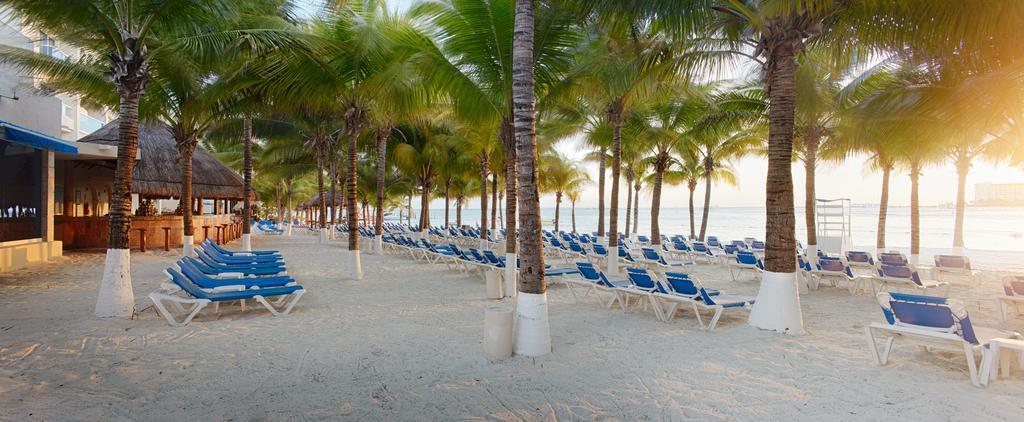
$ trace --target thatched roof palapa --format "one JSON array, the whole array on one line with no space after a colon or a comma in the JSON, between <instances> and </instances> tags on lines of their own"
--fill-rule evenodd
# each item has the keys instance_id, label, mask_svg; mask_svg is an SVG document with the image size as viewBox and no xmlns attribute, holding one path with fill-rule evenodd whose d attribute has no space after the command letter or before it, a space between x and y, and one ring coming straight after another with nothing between
<instances>
[{"instance_id":1,"label":"thatched roof palapa","mask_svg":"<svg viewBox=\"0 0 1024 422\"><path fill-rule=\"evenodd\" d=\"M147 198L179 198L181 194L181 167L176 143L169 126L162 122L140 122L138 132L138 145L141 157L136 163L133 179L133 192ZM240 175L225 165L201 146L197 146L193 156L193 196L198 198L219 199L242 199L244 195L244 181ZM96 131L82 138L78 142L93 143L118 146L118 120L115 119Z\"/></svg>"},{"instance_id":2,"label":"thatched roof palapa","mask_svg":"<svg viewBox=\"0 0 1024 422\"><path fill-rule=\"evenodd\" d=\"M329 189L325 193L327 206L340 206L344 201L344 196L342 192L338 191L333 196ZM320 195L317 193L307 200L299 204L298 208L302 209L309 208L317 208L320 204ZM334 198L333 205L331 199Z\"/></svg>"}]
</instances>

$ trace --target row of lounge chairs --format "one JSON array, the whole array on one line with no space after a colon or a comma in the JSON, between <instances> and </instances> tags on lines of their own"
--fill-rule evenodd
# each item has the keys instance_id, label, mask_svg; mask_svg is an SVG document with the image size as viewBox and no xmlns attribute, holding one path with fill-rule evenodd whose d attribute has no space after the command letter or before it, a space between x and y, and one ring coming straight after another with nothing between
<instances>
[{"instance_id":1,"label":"row of lounge chairs","mask_svg":"<svg viewBox=\"0 0 1024 422\"><path fill-rule=\"evenodd\" d=\"M282 255L276 251L261 251L241 252L227 250L208 240L204 240L196 250L197 257L183 257L164 271L168 278L157 290L148 295L159 314L173 326L185 326L212 302L218 312L220 303L238 301L242 309L245 310L245 301L251 299L262 305L275 316L288 314L305 293L305 289L286 273L286 268Z\"/></svg>"},{"instance_id":2,"label":"row of lounge chairs","mask_svg":"<svg viewBox=\"0 0 1024 422\"><path fill-rule=\"evenodd\" d=\"M607 297L598 299L604 307L609 308L618 303L623 311L627 312L633 299L645 302L645 308L649 305L658 320L669 323L681 307L688 307L692 309L702 329L713 331L725 309L749 309L754 303L753 298L725 294L720 291L706 288L695 276L680 272L666 272L663 279L643 268L626 268L626 279L610 279L598 268L590 262L576 262L580 277L568 277L564 279L576 301L581 302L594 292L604 293ZM708 324L704 324L700 311L709 309L713 314ZM586 289L581 296L571 286L582 286Z\"/></svg>"}]
</instances>

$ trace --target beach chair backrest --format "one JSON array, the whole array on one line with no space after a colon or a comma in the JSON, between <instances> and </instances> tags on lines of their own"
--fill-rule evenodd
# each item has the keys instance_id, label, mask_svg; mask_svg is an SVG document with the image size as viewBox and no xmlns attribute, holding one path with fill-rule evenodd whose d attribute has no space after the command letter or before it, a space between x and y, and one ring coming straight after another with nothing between
<instances>
[{"instance_id":1,"label":"beach chair backrest","mask_svg":"<svg viewBox=\"0 0 1024 422\"><path fill-rule=\"evenodd\" d=\"M664 272L665 276L668 277L687 279L691 279L690 278L689 274L685 273L677 272Z\"/></svg>"},{"instance_id":2,"label":"beach chair backrest","mask_svg":"<svg viewBox=\"0 0 1024 422\"><path fill-rule=\"evenodd\" d=\"M889 324L899 324L933 331L955 333L971 344L979 344L968 314L959 303L952 303L945 298L921 295L890 292L878 294L878 299L882 307L884 316Z\"/></svg>"},{"instance_id":3,"label":"beach chair backrest","mask_svg":"<svg viewBox=\"0 0 1024 422\"><path fill-rule=\"evenodd\" d=\"M888 278L902 279L910 281L918 285L922 285L923 284L918 273L905 265L881 265L878 270L880 276Z\"/></svg>"},{"instance_id":4,"label":"beach chair backrest","mask_svg":"<svg viewBox=\"0 0 1024 422\"><path fill-rule=\"evenodd\" d=\"M739 252L739 248L734 244L728 244L723 247L725 253L729 255L734 255L738 253Z\"/></svg>"},{"instance_id":5,"label":"beach chair backrest","mask_svg":"<svg viewBox=\"0 0 1024 422\"><path fill-rule=\"evenodd\" d=\"M971 266L969 258L965 256L951 255L936 255L934 258L935 266L939 268L954 268L958 269L971 270Z\"/></svg>"},{"instance_id":6,"label":"beach chair backrest","mask_svg":"<svg viewBox=\"0 0 1024 422\"><path fill-rule=\"evenodd\" d=\"M1006 296L1024 296L1024 276L1008 276L1003 278L1003 285Z\"/></svg>"},{"instance_id":7,"label":"beach chair backrest","mask_svg":"<svg viewBox=\"0 0 1024 422\"><path fill-rule=\"evenodd\" d=\"M737 263L748 265L758 265L758 258L751 252L738 252L735 258Z\"/></svg>"},{"instance_id":8,"label":"beach chair backrest","mask_svg":"<svg viewBox=\"0 0 1024 422\"><path fill-rule=\"evenodd\" d=\"M680 241L678 242L673 242L673 248L677 251L683 252L687 252L691 249L685 244L687 243Z\"/></svg>"},{"instance_id":9,"label":"beach chair backrest","mask_svg":"<svg viewBox=\"0 0 1024 422\"><path fill-rule=\"evenodd\" d=\"M818 269L824 271L840 273L847 273L848 268L841 260L832 258L825 259L820 259L818 263Z\"/></svg>"},{"instance_id":10,"label":"beach chair backrest","mask_svg":"<svg viewBox=\"0 0 1024 422\"><path fill-rule=\"evenodd\" d=\"M701 252L708 252L708 248L707 247L703 242L695 241L692 248L694 251Z\"/></svg>"},{"instance_id":11,"label":"beach chair backrest","mask_svg":"<svg viewBox=\"0 0 1024 422\"><path fill-rule=\"evenodd\" d=\"M606 256L607 254L607 250L603 245L596 243L595 242L592 246L594 253L598 255Z\"/></svg>"},{"instance_id":12,"label":"beach chair backrest","mask_svg":"<svg viewBox=\"0 0 1024 422\"><path fill-rule=\"evenodd\" d=\"M887 252L878 254L878 259L879 263L883 265L896 266L906 266L908 262L906 258L902 253L896 252Z\"/></svg>"},{"instance_id":13,"label":"beach chair backrest","mask_svg":"<svg viewBox=\"0 0 1024 422\"><path fill-rule=\"evenodd\" d=\"M627 271L627 274L631 282L638 288L645 290L653 290L657 288L655 280L645 271Z\"/></svg>"},{"instance_id":14,"label":"beach chair backrest","mask_svg":"<svg viewBox=\"0 0 1024 422\"><path fill-rule=\"evenodd\" d=\"M765 243L762 241L758 241L756 240L751 242L751 248L757 250L764 250L765 248Z\"/></svg>"},{"instance_id":15,"label":"beach chair backrest","mask_svg":"<svg viewBox=\"0 0 1024 422\"><path fill-rule=\"evenodd\" d=\"M577 268L584 279L596 282L599 282L601 279L599 272L595 267L592 266L580 265L584 263L577 263Z\"/></svg>"},{"instance_id":16,"label":"beach chair backrest","mask_svg":"<svg viewBox=\"0 0 1024 422\"><path fill-rule=\"evenodd\" d=\"M653 261L660 261L661 257L653 248L642 248L642 252L645 259Z\"/></svg>"},{"instance_id":17,"label":"beach chair backrest","mask_svg":"<svg viewBox=\"0 0 1024 422\"><path fill-rule=\"evenodd\" d=\"M700 293L698 288L691 279L687 278L667 277L666 280L676 294L692 297L696 297Z\"/></svg>"},{"instance_id":18,"label":"beach chair backrest","mask_svg":"<svg viewBox=\"0 0 1024 422\"><path fill-rule=\"evenodd\" d=\"M190 295L197 298L205 298L209 296L199 287L190 280L188 278L172 268L167 268L165 272L177 286Z\"/></svg>"},{"instance_id":19,"label":"beach chair backrest","mask_svg":"<svg viewBox=\"0 0 1024 422\"><path fill-rule=\"evenodd\" d=\"M866 252L860 251L849 251L845 253L848 262L862 263L866 264L873 265L873 260L870 254Z\"/></svg>"}]
</instances>

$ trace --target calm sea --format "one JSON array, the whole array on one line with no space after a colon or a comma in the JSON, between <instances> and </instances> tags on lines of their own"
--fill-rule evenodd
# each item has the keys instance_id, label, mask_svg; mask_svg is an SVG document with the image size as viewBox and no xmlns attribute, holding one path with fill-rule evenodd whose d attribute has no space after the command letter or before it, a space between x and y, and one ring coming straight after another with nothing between
<instances>
[{"instance_id":1,"label":"calm sea","mask_svg":"<svg viewBox=\"0 0 1024 422\"><path fill-rule=\"evenodd\" d=\"M995 270L1024 271L1024 207L968 207L965 216L965 235L966 251L975 267ZM727 240L749 237L764 238L765 222L764 207L712 207L708 221L708 234ZM921 263L930 262L932 255L951 252L954 221L954 209L945 207L921 207ZM864 205L851 208L853 248L873 251L876 237L878 206ZM910 236L910 207L890 207L887 222L887 248L909 252ZM664 235L689 234L689 218L687 208L665 208L660 213L660 230ZM597 208L576 208L577 227L578 231L595 231L597 223ZM650 208L640 208L638 234L650 234ZM802 241L806 240L802 207L797 209L797 237ZM553 229L555 208L543 208L544 228ZM479 220L479 210L463 210L464 224L476 224ZM562 209L560 226L561 230L571 230L571 221L568 207ZM444 209L431 209L432 224L442 225L444 221ZM695 210L695 225L699 232L701 208ZM620 216L620 231L624 231L625 216ZM454 209L451 219L454 224Z\"/></svg>"}]
</instances>

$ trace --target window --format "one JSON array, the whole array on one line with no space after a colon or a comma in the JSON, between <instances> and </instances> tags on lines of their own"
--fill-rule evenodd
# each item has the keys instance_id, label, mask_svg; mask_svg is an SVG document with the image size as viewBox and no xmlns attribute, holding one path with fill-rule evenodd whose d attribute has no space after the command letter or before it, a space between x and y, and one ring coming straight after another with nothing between
<instances>
[{"instance_id":1,"label":"window","mask_svg":"<svg viewBox=\"0 0 1024 422\"><path fill-rule=\"evenodd\" d=\"M85 113L81 113L79 116L79 127L80 135L84 136L89 134L97 130L103 126L103 123L99 120Z\"/></svg>"},{"instance_id":2,"label":"window","mask_svg":"<svg viewBox=\"0 0 1024 422\"><path fill-rule=\"evenodd\" d=\"M39 238L41 237L42 207L42 194L41 190L42 176L42 151L10 143L0 138L0 180L4 181L0 186L0 242Z\"/></svg>"},{"instance_id":3,"label":"window","mask_svg":"<svg viewBox=\"0 0 1024 422\"><path fill-rule=\"evenodd\" d=\"M40 32L39 51L40 54L46 55L63 60L67 58L63 52L56 47L56 40L49 37L46 33Z\"/></svg>"}]
</instances>

